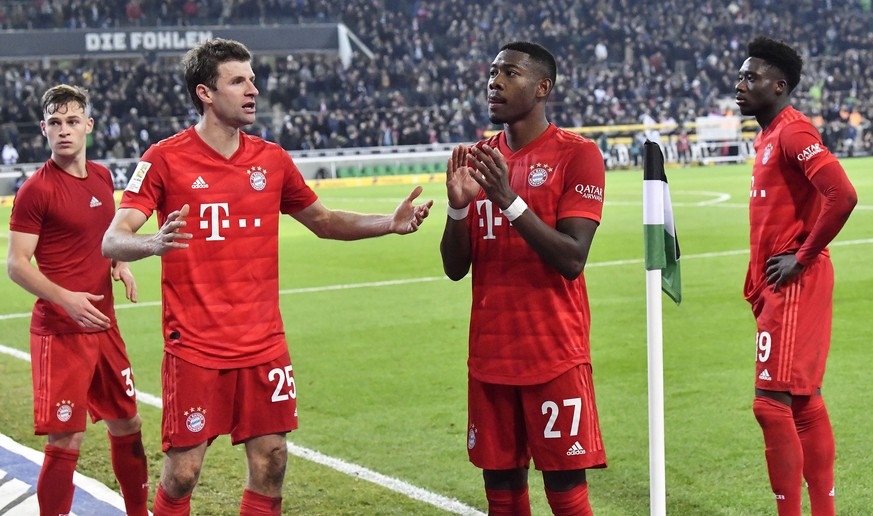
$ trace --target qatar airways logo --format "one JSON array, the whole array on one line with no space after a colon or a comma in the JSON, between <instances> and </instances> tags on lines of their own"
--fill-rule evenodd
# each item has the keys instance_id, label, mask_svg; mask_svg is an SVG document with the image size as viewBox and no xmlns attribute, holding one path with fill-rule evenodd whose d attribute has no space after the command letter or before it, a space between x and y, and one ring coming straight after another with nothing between
<instances>
[{"instance_id":1,"label":"qatar airways logo","mask_svg":"<svg viewBox=\"0 0 873 516\"><path fill-rule=\"evenodd\" d=\"M220 230L230 228L232 222L229 216L229 209L227 203L209 203L200 205L200 229L205 230L211 230L211 234L205 239L208 241L222 241L226 238L221 235ZM236 225L240 228L245 228L249 226L249 220L242 218L236 220ZM251 221L251 226L256 228L261 226L261 218L253 218Z\"/></svg>"},{"instance_id":2,"label":"qatar airways logo","mask_svg":"<svg viewBox=\"0 0 873 516\"><path fill-rule=\"evenodd\" d=\"M594 200L603 203L603 188L595 185L590 185L577 184L574 190L584 198Z\"/></svg>"},{"instance_id":3,"label":"qatar airways logo","mask_svg":"<svg viewBox=\"0 0 873 516\"><path fill-rule=\"evenodd\" d=\"M802 152L797 155L797 161L807 161L816 155L820 153L825 151L825 149L821 143L815 143L805 148Z\"/></svg>"}]
</instances>

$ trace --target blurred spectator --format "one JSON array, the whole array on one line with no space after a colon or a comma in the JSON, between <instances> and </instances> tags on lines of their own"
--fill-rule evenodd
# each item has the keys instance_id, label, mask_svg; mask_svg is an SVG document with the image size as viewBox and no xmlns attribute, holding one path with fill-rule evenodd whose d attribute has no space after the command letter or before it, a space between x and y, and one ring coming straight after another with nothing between
<instances>
[{"instance_id":1,"label":"blurred spectator","mask_svg":"<svg viewBox=\"0 0 873 516\"><path fill-rule=\"evenodd\" d=\"M19 159L19 153L15 147L12 142L7 142L2 149L2 161L4 165L9 165L17 163Z\"/></svg>"},{"instance_id":2,"label":"blurred spectator","mask_svg":"<svg viewBox=\"0 0 873 516\"><path fill-rule=\"evenodd\" d=\"M532 39L569 58L560 70L548 111L554 123L567 128L641 123L643 119L673 120L677 127L709 113L724 114L717 101L734 97L734 82L729 70L736 70L745 57L741 42L750 34L769 33L797 45L805 60L804 76L794 97L795 107L821 121L822 132L835 133L828 141L835 152L870 152L868 130L873 112L873 76L863 71L873 67L873 17L866 1L800 2L787 11L781 3L767 1L665 0L657 10L646 9L643 0L554 0L546 4L531 2L448 0L179 0L108 2L93 0L14 1L2 3L0 26L16 29L36 28L200 25L323 22L344 22L376 55L371 60L358 53L347 70L335 55L319 53L259 58L253 63L260 91L258 131L290 150L348 146L379 146L411 143L476 141L491 127L484 110L482 82L491 50L512 39ZM33 93L62 80L88 87L95 100L95 143L89 147L90 159L132 154L192 123L197 116L188 109L187 92L167 58L152 58L74 61L0 64L0 118L26 136L34 134L39 115L28 107L39 104ZM676 138L676 130L661 129L659 137Z\"/></svg>"}]
</instances>

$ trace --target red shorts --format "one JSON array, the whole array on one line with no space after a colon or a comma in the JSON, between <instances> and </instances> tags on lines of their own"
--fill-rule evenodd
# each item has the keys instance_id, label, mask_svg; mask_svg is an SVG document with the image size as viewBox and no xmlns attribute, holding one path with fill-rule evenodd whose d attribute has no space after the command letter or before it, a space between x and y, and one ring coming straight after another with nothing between
<instances>
[{"instance_id":1,"label":"red shorts","mask_svg":"<svg viewBox=\"0 0 873 516\"><path fill-rule=\"evenodd\" d=\"M770 287L764 288L750 301L757 325L756 344L756 388L773 391L788 392L794 395L813 395L822 385L830 343L832 316L832 297L834 281L833 267L829 258L820 256L805 268L801 275L789 284L781 286L777 293Z\"/></svg>"},{"instance_id":2,"label":"red shorts","mask_svg":"<svg viewBox=\"0 0 873 516\"><path fill-rule=\"evenodd\" d=\"M283 355L269 362L255 366L235 369L212 369L200 367L175 356L165 353L162 369L163 399L162 424L162 449L189 447L212 441L219 435L230 434L234 445L258 436L285 433L297 428L296 389L290 357L287 351Z\"/></svg>"},{"instance_id":3,"label":"red shorts","mask_svg":"<svg viewBox=\"0 0 873 516\"><path fill-rule=\"evenodd\" d=\"M606 467L606 458L599 426L590 364L582 364L543 384L520 386L482 383L469 375L468 382L468 428L467 445L470 461L480 469L501 470L528 467L532 457L537 469L551 471L570 470Z\"/></svg>"},{"instance_id":4,"label":"red shorts","mask_svg":"<svg viewBox=\"0 0 873 516\"><path fill-rule=\"evenodd\" d=\"M86 429L86 412L91 414L92 423L102 420L130 419L137 414L134 379L123 341L116 326L102 332L47 335L31 334L30 339L34 401L34 420L35 434L82 432Z\"/></svg>"}]
</instances>

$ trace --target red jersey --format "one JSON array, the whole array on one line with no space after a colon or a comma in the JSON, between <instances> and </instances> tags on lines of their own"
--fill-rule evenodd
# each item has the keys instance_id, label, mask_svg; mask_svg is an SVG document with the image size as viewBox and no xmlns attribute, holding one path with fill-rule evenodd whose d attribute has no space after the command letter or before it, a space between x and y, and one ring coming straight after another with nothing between
<instances>
[{"instance_id":1,"label":"red jersey","mask_svg":"<svg viewBox=\"0 0 873 516\"><path fill-rule=\"evenodd\" d=\"M472 376L485 383L528 385L543 383L577 365L590 362L589 338L590 316L584 274L570 282L544 262L514 229L498 208L480 191L467 219L472 247L472 303L468 365ZM483 143L499 149L507 159L510 185L534 213L552 228L559 219L578 216L600 222L605 181L604 163L597 145L592 141L551 125L535 140L514 154L508 147L502 132Z\"/></svg>"},{"instance_id":2,"label":"red jersey","mask_svg":"<svg viewBox=\"0 0 873 516\"><path fill-rule=\"evenodd\" d=\"M793 107L789 106L782 110L767 128L757 135L754 144L756 155L753 171L750 199L750 258L744 294L748 299L766 285L766 260L775 255L793 253L799 249L809 235L818 218L821 207L821 195L810 180L821 168L838 160L823 144L819 133L807 118ZM827 256L829 251L825 248L822 252Z\"/></svg>"},{"instance_id":3,"label":"red jersey","mask_svg":"<svg viewBox=\"0 0 873 516\"><path fill-rule=\"evenodd\" d=\"M87 177L82 178L71 176L50 159L26 181L16 195L10 219L10 230L40 236L34 254L40 272L55 284L74 292L86 292L105 297L100 301L92 301L93 305L110 319L111 326L116 324L110 271L111 260L102 256L101 249L103 235L111 222L115 212L114 189L109 169L90 161L86 162ZM38 335L97 332L106 330L97 328L89 329L82 328L59 306L38 297L32 312L31 332Z\"/></svg>"},{"instance_id":4,"label":"red jersey","mask_svg":"<svg viewBox=\"0 0 873 516\"><path fill-rule=\"evenodd\" d=\"M189 203L190 211L184 231L193 235L188 248L171 251L162 256L163 329L166 352L205 368L223 369L249 367L271 361L288 350L278 304L278 227L280 213L293 214L317 201L316 195L306 184L288 154L277 145L241 132L239 150L227 159L207 145L192 127L152 146L142 157L123 195L121 207L138 209L148 216L156 209L159 224L163 225L168 214Z\"/></svg>"}]
</instances>

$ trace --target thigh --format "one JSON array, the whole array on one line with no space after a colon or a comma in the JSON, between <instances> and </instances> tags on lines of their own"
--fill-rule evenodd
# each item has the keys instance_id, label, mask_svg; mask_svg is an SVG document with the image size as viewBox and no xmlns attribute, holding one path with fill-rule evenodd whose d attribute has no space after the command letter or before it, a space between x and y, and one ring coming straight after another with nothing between
<instances>
[{"instance_id":1,"label":"thigh","mask_svg":"<svg viewBox=\"0 0 873 516\"><path fill-rule=\"evenodd\" d=\"M94 422L104 419L108 420L129 419L136 415L137 411L134 378L124 343L116 326L106 331L92 335L99 340L98 346L101 351L96 364L95 371L89 390L89 411Z\"/></svg>"},{"instance_id":2,"label":"thigh","mask_svg":"<svg viewBox=\"0 0 873 516\"><path fill-rule=\"evenodd\" d=\"M287 350L283 355L267 363L239 370L234 399L233 429L231 435L233 444L238 444L254 437L272 434L283 434L296 429L298 424L296 399L297 395L293 369Z\"/></svg>"},{"instance_id":3,"label":"thigh","mask_svg":"<svg viewBox=\"0 0 873 516\"><path fill-rule=\"evenodd\" d=\"M83 432L87 423L88 397L88 389L92 379L99 349L89 345L87 334L31 335L30 340L34 402L34 426L36 434Z\"/></svg>"},{"instance_id":4,"label":"thigh","mask_svg":"<svg viewBox=\"0 0 873 516\"><path fill-rule=\"evenodd\" d=\"M529 467L530 457L527 449L524 419L517 386L482 383L470 375L468 381L468 421L467 446L469 459L477 467L488 470L506 470Z\"/></svg>"},{"instance_id":5,"label":"thigh","mask_svg":"<svg viewBox=\"0 0 873 516\"><path fill-rule=\"evenodd\" d=\"M522 396L530 450L537 469L553 471L606 467L606 458L599 425L590 363L576 366L552 380L543 384L522 387Z\"/></svg>"},{"instance_id":6,"label":"thigh","mask_svg":"<svg viewBox=\"0 0 873 516\"><path fill-rule=\"evenodd\" d=\"M818 257L796 281L781 287L776 293L770 288L765 289L753 305L757 328L756 339L756 389L789 392L794 395L813 395L822 383L830 342L832 315L833 270L830 260L825 257Z\"/></svg>"},{"instance_id":7,"label":"thigh","mask_svg":"<svg viewBox=\"0 0 873 516\"><path fill-rule=\"evenodd\" d=\"M218 435L230 433L232 417L233 389L236 382L236 370L222 370L203 368L172 355L165 353L162 368L162 448L165 453L171 448L184 449L214 440Z\"/></svg>"}]
</instances>

